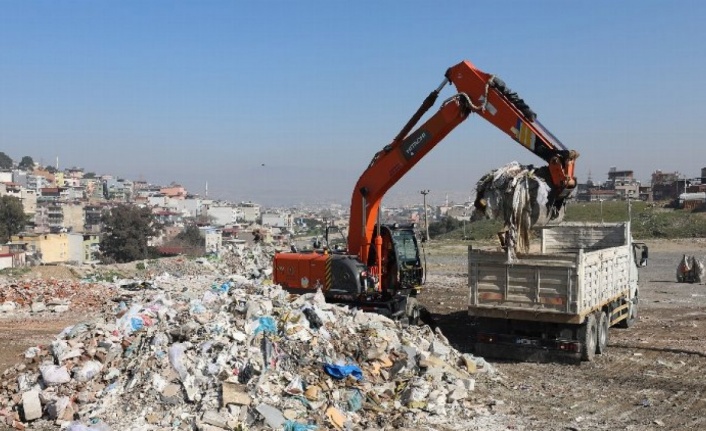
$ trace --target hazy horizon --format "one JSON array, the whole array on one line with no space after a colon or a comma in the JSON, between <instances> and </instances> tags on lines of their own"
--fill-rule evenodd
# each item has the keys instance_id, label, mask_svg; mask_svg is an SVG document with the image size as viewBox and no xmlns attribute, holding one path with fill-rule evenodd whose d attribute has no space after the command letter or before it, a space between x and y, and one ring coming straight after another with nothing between
<instances>
[{"instance_id":1,"label":"hazy horizon","mask_svg":"<svg viewBox=\"0 0 706 431\"><path fill-rule=\"evenodd\" d=\"M203 193L208 182L209 198L266 203L349 202L354 184L374 154L391 141L427 95L440 83L447 68L467 58L483 71L497 74L533 108L541 122L568 147L581 153L576 165L579 182L606 180L609 167L632 171L645 184L655 169L696 177L706 165L706 145L700 142L701 112L706 93L701 83L706 47L694 41L706 39L703 21L706 4L694 1L671 2L653 1L530 2L502 1L485 4L466 2L408 2L402 7L394 2L257 2L63 2L10 0L0 4L0 149L17 161L25 154L52 166L58 156L61 169L76 165L87 170L160 184L180 183L195 193ZM469 197L477 180L487 171L515 160L540 166L543 161L475 115L457 128L388 193L387 200L412 199L423 189L431 189L427 200L437 206L449 197ZM439 100L454 95L453 87L446 87Z\"/></svg>"}]
</instances>

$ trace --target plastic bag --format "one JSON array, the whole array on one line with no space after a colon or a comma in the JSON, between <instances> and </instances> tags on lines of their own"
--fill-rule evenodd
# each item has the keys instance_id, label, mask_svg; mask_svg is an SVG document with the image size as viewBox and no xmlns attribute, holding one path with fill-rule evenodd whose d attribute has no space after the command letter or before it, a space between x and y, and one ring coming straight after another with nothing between
<instances>
[{"instance_id":1,"label":"plastic bag","mask_svg":"<svg viewBox=\"0 0 706 431\"><path fill-rule=\"evenodd\" d=\"M253 335L256 335L261 332L270 333L276 333L276 324L274 318L270 316L263 316L258 318L258 325L255 329Z\"/></svg>"},{"instance_id":2,"label":"plastic bag","mask_svg":"<svg viewBox=\"0 0 706 431\"><path fill-rule=\"evenodd\" d=\"M98 422L89 426L86 425L80 422L72 422L67 429L69 431L111 431L111 427L104 422Z\"/></svg>"},{"instance_id":3,"label":"plastic bag","mask_svg":"<svg viewBox=\"0 0 706 431\"><path fill-rule=\"evenodd\" d=\"M283 431L315 431L319 428L314 424L302 424L292 420L287 420L284 424Z\"/></svg>"},{"instance_id":4,"label":"plastic bag","mask_svg":"<svg viewBox=\"0 0 706 431\"><path fill-rule=\"evenodd\" d=\"M363 378L362 371L357 365L349 364L350 365L324 364L324 370L327 374L336 379L340 380L345 378L350 375L357 380L361 380Z\"/></svg>"},{"instance_id":5,"label":"plastic bag","mask_svg":"<svg viewBox=\"0 0 706 431\"><path fill-rule=\"evenodd\" d=\"M317 315L315 310L311 308L304 308L303 313L309 322L310 329L318 329L324 324L318 315Z\"/></svg>"},{"instance_id":6,"label":"plastic bag","mask_svg":"<svg viewBox=\"0 0 706 431\"><path fill-rule=\"evenodd\" d=\"M93 379L97 375L101 372L103 366L100 362L96 361L87 361L75 374L75 378L80 382L85 382Z\"/></svg>"},{"instance_id":7,"label":"plastic bag","mask_svg":"<svg viewBox=\"0 0 706 431\"><path fill-rule=\"evenodd\" d=\"M174 343L169 349L169 359L170 363L175 370L179 376L182 382L185 380L188 375L186 367L184 363L186 346L181 343Z\"/></svg>"},{"instance_id":8,"label":"plastic bag","mask_svg":"<svg viewBox=\"0 0 706 431\"><path fill-rule=\"evenodd\" d=\"M347 406L347 410L353 412L357 411L361 409L363 404L363 397L361 393L358 389L353 388L346 391L345 395Z\"/></svg>"}]
</instances>

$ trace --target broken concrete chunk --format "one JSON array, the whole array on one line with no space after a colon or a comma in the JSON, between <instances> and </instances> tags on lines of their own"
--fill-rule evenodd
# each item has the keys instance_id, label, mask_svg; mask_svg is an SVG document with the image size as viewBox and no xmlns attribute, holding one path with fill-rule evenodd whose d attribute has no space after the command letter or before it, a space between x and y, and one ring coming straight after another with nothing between
<instances>
[{"instance_id":1,"label":"broken concrete chunk","mask_svg":"<svg viewBox=\"0 0 706 431\"><path fill-rule=\"evenodd\" d=\"M270 405L264 404L259 404L256 409L263 417L266 424L272 428L278 429L282 427L286 421L286 419L283 414L280 410Z\"/></svg>"},{"instance_id":2,"label":"broken concrete chunk","mask_svg":"<svg viewBox=\"0 0 706 431\"><path fill-rule=\"evenodd\" d=\"M252 401L245 385L233 382L226 381L222 383L222 402L224 407L230 404L242 405L249 406Z\"/></svg>"},{"instance_id":3,"label":"broken concrete chunk","mask_svg":"<svg viewBox=\"0 0 706 431\"><path fill-rule=\"evenodd\" d=\"M24 421L29 422L38 419L42 417L42 408L39 397L39 392L35 390L30 390L22 394L22 405Z\"/></svg>"},{"instance_id":4,"label":"broken concrete chunk","mask_svg":"<svg viewBox=\"0 0 706 431\"><path fill-rule=\"evenodd\" d=\"M47 308L45 303L43 302L33 302L31 306L31 310L33 313L37 313L45 311Z\"/></svg>"},{"instance_id":5,"label":"broken concrete chunk","mask_svg":"<svg viewBox=\"0 0 706 431\"><path fill-rule=\"evenodd\" d=\"M204 423L217 427L225 429L229 429L226 418L217 412L212 410L207 410L209 411L204 412L201 419Z\"/></svg>"},{"instance_id":6,"label":"broken concrete chunk","mask_svg":"<svg viewBox=\"0 0 706 431\"><path fill-rule=\"evenodd\" d=\"M180 403L183 397L181 391L181 386L177 384L168 384L161 393L162 401L168 404L176 404Z\"/></svg>"}]
</instances>

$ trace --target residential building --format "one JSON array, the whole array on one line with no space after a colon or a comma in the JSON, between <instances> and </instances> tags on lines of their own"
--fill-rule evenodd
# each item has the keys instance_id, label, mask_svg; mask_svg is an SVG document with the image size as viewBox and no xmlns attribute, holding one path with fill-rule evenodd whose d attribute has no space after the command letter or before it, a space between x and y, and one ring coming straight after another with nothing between
<instances>
[{"instance_id":1,"label":"residential building","mask_svg":"<svg viewBox=\"0 0 706 431\"><path fill-rule=\"evenodd\" d=\"M252 202L242 202L236 206L242 215L240 220L251 223L258 221L260 218L261 213L261 209L260 205Z\"/></svg>"},{"instance_id":2,"label":"residential building","mask_svg":"<svg viewBox=\"0 0 706 431\"><path fill-rule=\"evenodd\" d=\"M455 204L448 208L446 212L446 216L462 221L470 221L473 209L472 205Z\"/></svg>"},{"instance_id":3,"label":"residential building","mask_svg":"<svg viewBox=\"0 0 706 431\"><path fill-rule=\"evenodd\" d=\"M65 179L64 172L56 172L54 175L54 186L59 187L64 187L65 185Z\"/></svg>"},{"instance_id":4,"label":"residential building","mask_svg":"<svg viewBox=\"0 0 706 431\"><path fill-rule=\"evenodd\" d=\"M27 185L25 186L28 188L34 190L38 193L42 190L40 189L51 187L53 184L47 180L44 176L38 175L27 175L26 178Z\"/></svg>"},{"instance_id":5,"label":"residential building","mask_svg":"<svg viewBox=\"0 0 706 431\"><path fill-rule=\"evenodd\" d=\"M28 188L28 175L26 172L17 170L13 170L12 173L12 182L18 184L18 185L23 187ZM36 192L37 192L37 189L31 189Z\"/></svg>"},{"instance_id":6,"label":"residential building","mask_svg":"<svg viewBox=\"0 0 706 431\"><path fill-rule=\"evenodd\" d=\"M239 208L232 205L210 205L208 208L206 213L212 224L218 226L224 226L236 224L238 220L243 218L242 213Z\"/></svg>"},{"instance_id":7,"label":"residential building","mask_svg":"<svg viewBox=\"0 0 706 431\"><path fill-rule=\"evenodd\" d=\"M13 260L14 256L10 253L0 253L0 270L5 269L12 268L14 267L13 262Z\"/></svg>"},{"instance_id":8,"label":"residential building","mask_svg":"<svg viewBox=\"0 0 706 431\"><path fill-rule=\"evenodd\" d=\"M105 196L103 192L103 187L102 182L98 179L92 178L88 179L84 178L80 180L80 184L83 188L84 198L93 201L100 201L105 200Z\"/></svg>"},{"instance_id":9,"label":"residential building","mask_svg":"<svg viewBox=\"0 0 706 431\"><path fill-rule=\"evenodd\" d=\"M3 258L2 269L9 268L15 268L24 266L26 261L25 244L17 244L12 242L0 246L0 254Z\"/></svg>"},{"instance_id":10,"label":"residential building","mask_svg":"<svg viewBox=\"0 0 706 431\"><path fill-rule=\"evenodd\" d=\"M121 202L130 202L132 195L132 182L122 179L107 178L103 180L103 192L106 199Z\"/></svg>"},{"instance_id":11,"label":"residential building","mask_svg":"<svg viewBox=\"0 0 706 431\"><path fill-rule=\"evenodd\" d=\"M153 209L153 213L157 222L165 226L183 226L183 217L181 213L174 211L166 209L158 208Z\"/></svg>"},{"instance_id":12,"label":"residential building","mask_svg":"<svg viewBox=\"0 0 706 431\"><path fill-rule=\"evenodd\" d=\"M101 231L102 224L101 223L101 219L103 207L99 205L85 205L83 209L83 214L84 226L83 231L87 233L97 233Z\"/></svg>"},{"instance_id":13,"label":"residential building","mask_svg":"<svg viewBox=\"0 0 706 431\"><path fill-rule=\"evenodd\" d=\"M680 173L676 172L667 173L657 169L651 176L651 183L653 198L656 201L672 200L677 198L680 193L679 184L678 185L679 178L683 177ZM680 191L683 192L683 187Z\"/></svg>"},{"instance_id":14,"label":"residential building","mask_svg":"<svg viewBox=\"0 0 706 431\"><path fill-rule=\"evenodd\" d=\"M208 208L212 201L199 198L189 197L185 199L171 199L169 203L175 210L179 212L185 217L197 218L202 215L206 214Z\"/></svg>"},{"instance_id":15,"label":"residential building","mask_svg":"<svg viewBox=\"0 0 706 431\"><path fill-rule=\"evenodd\" d=\"M263 213L261 216L262 221L261 222L262 226L267 226L287 229L291 230L293 226L293 218L291 214L279 213Z\"/></svg>"},{"instance_id":16,"label":"residential building","mask_svg":"<svg viewBox=\"0 0 706 431\"><path fill-rule=\"evenodd\" d=\"M611 167L608 176L608 180L605 185L606 189L615 191L615 196L619 199L639 199L640 193L640 182L634 178L634 174L632 170L618 170L614 167Z\"/></svg>"},{"instance_id":17,"label":"residential building","mask_svg":"<svg viewBox=\"0 0 706 431\"><path fill-rule=\"evenodd\" d=\"M187 195L187 191L183 186L173 183L169 186L160 188L160 193L171 198L180 199L185 199Z\"/></svg>"},{"instance_id":18,"label":"residential building","mask_svg":"<svg viewBox=\"0 0 706 431\"><path fill-rule=\"evenodd\" d=\"M589 201L593 202L618 200L619 198L618 194L617 194L616 190L604 189L593 189L589 191Z\"/></svg>"},{"instance_id":19,"label":"residential building","mask_svg":"<svg viewBox=\"0 0 706 431\"><path fill-rule=\"evenodd\" d=\"M203 227L199 228L201 234L204 238L205 242L205 249L206 253L217 253L221 250L222 246L222 235L221 230L210 226L208 227Z\"/></svg>"},{"instance_id":20,"label":"residential building","mask_svg":"<svg viewBox=\"0 0 706 431\"><path fill-rule=\"evenodd\" d=\"M33 254L37 261L45 264L60 263L64 263L68 262L69 256L69 241L67 233L43 233L41 234L27 234L15 235L11 237L11 243L24 243L26 248L27 252Z\"/></svg>"},{"instance_id":21,"label":"residential building","mask_svg":"<svg viewBox=\"0 0 706 431\"><path fill-rule=\"evenodd\" d=\"M59 201L62 197L62 192L63 188L53 187L44 187L39 190L37 200L38 198L38 202L54 202Z\"/></svg>"},{"instance_id":22,"label":"residential building","mask_svg":"<svg viewBox=\"0 0 706 431\"><path fill-rule=\"evenodd\" d=\"M100 239L98 235L94 234L68 233L68 262L74 264L80 265L86 263L93 263L98 261Z\"/></svg>"},{"instance_id":23,"label":"residential building","mask_svg":"<svg viewBox=\"0 0 706 431\"><path fill-rule=\"evenodd\" d=\"M84 205L79 203L62 203L61 207L63 215L63 229L69 232L84 232L85 228Z\"/></svg>"},{"instance_id":24,"label":"residential building","mask_svg":"<svg viewBox=\"0 0 706 431\"><path fill-rule=\"evenodd\" d=\"M16 183L3 183L4 189L0 194L3 195L13 196L19 199L22 203L25 214L32 216L35 214L37 202L37 194L35 190L25 188Z\"/></svg>"}]
</instances>

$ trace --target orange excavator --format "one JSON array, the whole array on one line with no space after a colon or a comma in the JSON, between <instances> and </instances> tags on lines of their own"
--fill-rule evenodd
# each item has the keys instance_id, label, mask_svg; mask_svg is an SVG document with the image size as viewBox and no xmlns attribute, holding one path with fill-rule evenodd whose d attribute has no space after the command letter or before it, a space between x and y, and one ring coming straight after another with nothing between
<instances>
[{"instance_id":1,"label":"orange excavator","mask_svg":"<svg viewBox=\"0 0 706 431\"><path fill-rule=\"evenodd\" d=\"M424 272L414 225L384 224L380 222L380 206L385 193L455 128L474 113L488 121L549 164L543 171L550 189L548 205L556 209L547 213L555 215L561 213L566 199L576 185L574 163L579 153L567 149L536 119L536 115L520 97L495 76L481 71L467 60L447 69L443 82L430 93L419 108L391 143L377 152L359 179L353 191L346 248L339 250L321 249L308 252L278 252L274 258L273 281L293 293L311 292L320 288L329 302L341 303L414 323L419 319L420 310L415 297L424 281ZM421 118L434 104L444 86L452 83L459 92L444 101L438 111L420 126L412 131Z\"/></svg>"}]
</instances>

